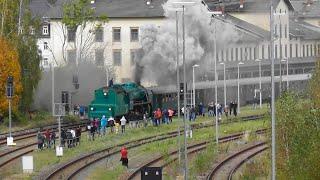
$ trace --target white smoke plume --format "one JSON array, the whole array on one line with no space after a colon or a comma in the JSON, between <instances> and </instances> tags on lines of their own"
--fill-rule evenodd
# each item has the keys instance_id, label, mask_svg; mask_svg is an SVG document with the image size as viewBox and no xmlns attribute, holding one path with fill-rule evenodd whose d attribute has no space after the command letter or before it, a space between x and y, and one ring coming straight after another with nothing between
<instances>
[{"instance_id":1,"label":"white smoke plume","mask_svg":"<svg viewBox=\"0 0 320 180\"><path fill-rule=\"evenodd\" d=\"M137 82L154 82L159 85L176 84L176 72L177 68L176 59L176 11L170 11L170 9L175 8L172 2L176 2L178 0L168 0L163 6L166 18L163 24L159 27L151 25L147 25L141 28L140 38L140 42L142 46L142 53L135 58L136 64L135 78ZM189 81L191 78L192 65L199 64L200 66L202 75L208 72L212 69L213 34L212 34L214 25L211 22L211 16L206 8L200 1L196 1L195 5L190 7L186 6L185 11L185 58L187 69L187 74ZM240 35L233 25L225 23L220 20L212 20L216 22L216 27L217 47L221 48L229 44L236 43L241 38ZM179 12L178 18L179 22L179 66L182 73L182 59L182 12Z\"/></svg>"},{"instance_id":2,"label":"white smoke plume","mask_svg":"<svg viewBox=\"0 0 320 180\"><path fill-rule=\"evenodd\" d=\"M69 103L81 105L88 105L93 98L95 88L96 89L107 85L107 81L106 72L105 68L99 67L89 61L79 62L78 68L76 65L68 65L60 67L55 68L55 103L61 103L61 91L69 91ZM41 81L40 81L36 91L35 90L34 108L44 110L50 111L51 107L52 79L51 73L53 72L49 70L43 72ZM73 74L74 76L78 70L78 77L79 89L75 89L73 82ZM114 77L111 73L109 78Z\"/></svg>"}]
</instances>

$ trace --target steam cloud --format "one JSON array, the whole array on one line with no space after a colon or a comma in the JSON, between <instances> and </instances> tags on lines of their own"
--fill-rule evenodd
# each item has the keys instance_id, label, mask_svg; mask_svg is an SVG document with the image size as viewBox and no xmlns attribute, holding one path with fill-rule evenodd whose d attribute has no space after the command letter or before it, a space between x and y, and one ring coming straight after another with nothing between
<instances>
[{"instance_id":1,"label":"steam cloud","mask_svg":"<svg viewBox=\"0 0 320 180\"><path fill-rule=\"evenodd\" d=\"M176 59L176 11L169 11L172 6L172 2L178 0L168 0L163 6L165 13L166 19L160 27L152 25L148 25L141 27L140 40L142 47L141 53L135 59L136 63L135 78L136 82L152 82L161 85L176 84L176 72L177 68ZM197 71L203 75L208 72L213 68L212 63L212 49L213 36L212 32L214 28L213 23L211 26L211 16L207 13L208 11L204 5L200 1L194 6L185 8L185 58L187 69L187 77L190 81L192 73L188 73L194 64L199 64L201 69ZM228 44L229 45L237 42L241 37L237 30L231 25L215 19L216 25L217 49L222 48ZM182 69L183 62L182 61L182 12L179 12L179 68Z\"/></svg>"},{"instance_id":2,"label":"steam cloud","mask_svg":"<svg viewBox=\"0 0 320 180\"><path fill-rule=\"evenodd\" d=\"M85 105L89 104L93 97L94 90L103 86L107 86L107 81L105 68L101 68L92 63L91 61L79 63L78 70L76 65L69 65L55 68L55 103L61 103L61 91L68 91L72 93L72 104L76 104ZM42 78L35 93L34 108L44 110L51 111L51 85L52 81L51 70L47 71L43 71ZM80 85L78 90L76 90L73 84L73 75L78 71L79 73L78 81Z\"/></svg>"}]
</instances>

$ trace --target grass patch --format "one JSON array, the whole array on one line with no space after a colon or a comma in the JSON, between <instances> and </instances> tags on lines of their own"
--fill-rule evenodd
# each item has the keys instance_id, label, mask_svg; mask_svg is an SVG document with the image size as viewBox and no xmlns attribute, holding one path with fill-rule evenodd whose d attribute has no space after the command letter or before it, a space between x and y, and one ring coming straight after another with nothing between
<instances>
[{"instance_id":1,"label":"grass patch","mask_svg":"<svg viewBox=\"0 0 320 180\"><path fill-rule=\"evenodd\" d=\"M165 162L170 160L168 154L170 150L176 150L178 146L178 138L175 138L163 141L151 143L137 148L134 150L129 150L129 154L138 152L142 154L142 160L147 161L146 157L154 157L158 155L163 155L165 158ZM192 168L190 169L192 174L200 174L204 172L209 166L212 161L208 161L208 159L212 160L217 156L216 147L215 143L210 143L208 148L206 150L199 153L195 156L197 157L194 163L191 163ZM250 121L245 122L232 124L222 125L220 130L223 132L225 131L231 133L242 131L245 129L249 129L253 131L257 129L263 128L267 126L266 120L252 122ZM203 129L195 130L193 139L188 138L188 144L192 144L198 142L207 140L209 141L215 139L214 133L211 128L207 128ZM174 177L178 174L179 170L178 162L173 162L175 163L170 164L168 170L170 172L164 172L163 177L166 179L176 179L172 177ZM110 179L114 178L113 174L109 176L107 171L98 170L93 172L93 177L103 177L106 179ZM220 151L224 150L233 145L225 144L220 144L219 147ZM120 172L117 177L118 177L125 172ZM183 142L183 140L181 136L181 147ZM225 133L221 133L221 136L226 134ZM99 169L106 169L102 167ZM130 167L130 161L129 164Z\"/></svg>"},{"instance_id":2,"label":"grass patch","mask_svg":"<svg viewBox=\"0 0 320 180\"><path fill-rule=\"evenodd\" d=\"M107 134L107 136L96 138L95 142L88 141L87 137L87 133L83 133L81 141L81 145L75 148L68 149L64 149L64 157L56 157L54 149L48 149L41 151L33 152L35 171L34 175L42 170L47 169L53 165L64 162L68 161L80 155L85 153L89 153L95 151L118 144L125 142L134 140L153 135L160 134L168 132L177 130L178 126L182 124L181 120L174 119L172 124L168 125L162 125L158 127L149 126L146 128L128 129L125 134ZM218 131L220 131L219 135L229 134L233 132L242 131L247 128L261 127L261 121L258 122L259 125L255 125L255 122L242 122L248 125L244 125L240 122L234 124L222 125L223 128ZM143 146L142 151L149 152L162 152L164 153L168 151L168 147L176 147L178 143L177 142L177 138L168 140L165 145L157 141L154 145ZM194 132L193 139L187 141L191 142L194 141L194 142L209 139L214 139L213 128L207 128ZM243 109L240 116L244 116L264 114L268 110L265 108L261 110L259 109L254 110L247 108L247 110ZM196 121L191 123L191 124L211 121L215 118L211 117L198 117ZM181 144L183 143L181 135ZM111 131L108 129L108 133Z\"/></svg>"}]
</instances>

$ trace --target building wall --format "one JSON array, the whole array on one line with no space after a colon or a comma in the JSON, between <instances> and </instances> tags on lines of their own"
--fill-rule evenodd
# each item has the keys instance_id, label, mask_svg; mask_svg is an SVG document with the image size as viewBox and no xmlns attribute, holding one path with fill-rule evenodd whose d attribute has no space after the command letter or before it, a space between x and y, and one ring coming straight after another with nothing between
<instances>
[{"instance_id":1,"label":"building wall","mask_svg":"<svg viewBox=\"0 0 320 180\"><path fill-rule=\"evenodd\" d=\"M75 43L71 42L66 42L65 48L63 48L63 42L66 37L63 36L67 34L66 28L62 24L60 20L50 20L50 37L46 38L39 38L38 43L39 48L42 52L43 58L48 58L48 63L43 63L43 68L48 68L52 62L56 61L55 65L65 65L68 61L68 51L71 50L77 49L76 55L78 60L81 52L82 55L84 51L88 51L83 59L95 61L95 49L104 49L104 66L112 66L114 67L117 82L122 82L126 80L132 80L132 74L131 51L141 48L139 41L131 42L130 28L139 28L145 25L153 25L160 26L163 22L163 18L111 18L107 23L100 25L103 30L103 42L95 42L94 29L98 23L91 23L84 30L83 42L88 42L85 44L89 44L90 48L87 50L87 45L80 48L80 33L78 30L76 37L77 37ZM113 56L113 51L121 51L121 66L113 66ZM113 42L113 28L121 28L121 42ZM45 41L48 45L49 48L45 49L44 45Z\"/></svg>"}]
</instances>

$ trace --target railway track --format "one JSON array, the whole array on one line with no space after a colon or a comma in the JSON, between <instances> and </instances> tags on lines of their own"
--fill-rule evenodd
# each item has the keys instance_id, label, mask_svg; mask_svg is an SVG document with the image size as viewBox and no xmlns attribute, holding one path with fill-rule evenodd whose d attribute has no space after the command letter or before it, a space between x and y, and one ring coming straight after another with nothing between
<instances>
[{"instance_id":1,"label":"railway track","mask_svg":"<svg viewBox=\"0 0 320 180\"><path fill-rule=\"evenodd\" d=\"M231 180L233 175L238 168L248 159L249 159L258 154L268 149L266 142L260 142L253 145L228 156L223 160L216 165L207 176L206 180L221 179L226 179Z\"/></svg>"},{"instance_id":2,"label":"railway track","mask_svg":"<svg viewBox=\"0 0 320 180\"><path fill-rule=\"evenodd\" d=\"M0 157L0 168L2 168L11 162L23 156L32 152L37 149L37 143L35 139L36 139L36 133L30 132L30 134L26 134L20 135L16 137L15 141L25 141L20 143L17 146L13 147L8 147L5 149L1 150ZM81 124L65 125L64 128L72 128L77 127L80 125L82 127L86 124L84 123ZM0 143L1 145L6 144L6 141L1 141ZM53 130L57 131L59 130L55 129Z\"/></svg>"},{"instance_id":3,"label":"railway track","mask_svg":"<svg viewBox=\"0 0 320 180\"><path fill-rule=\"evenodd\" d=\"M14 131L12 132L12 136L15 137L16 137L32 133L36 133L38 130L43 129L56 129L58 126L58 124L56 123L53 124L34 128L25 129ZM81 125L87 122L89 120L85 119L79 122L75 123L70 122L66 123L61 123L61 127L63 127L73 125ZM8 137L9 132L4 132L6 133L0 133L0 140L6 140L7 135Z\"/></svg>"},{"instance_id":4,"label":"railway track","mask_svg":"<svg viewBox=\"0 0 320 180\"><path fill-rule=\"evenodd\" d=\"M19 141L35 137L37 134L38 130L40 130L40 128L33 128L35 129L30 129L21 131L13 132L12 135L14 138L14 142ZM86 122L82 122L80 123L72 124L70 123L62 125L61 128L74 128L79 126L84 127L86 124ZM53 130L52 129L56 132L58 131L58 128L56 124L55 126L40 127L44 130L41 131L42 133L45 132L46 128L47 129ZM5 136L9 134L2 135L4 134L0 135L0 145L5 145L7 144L6 139L7 137Z\"/></svg>"},{"instance_id":5,"label":"railway track","mask_svg":"<svg viewBox=\"0 0 320 180\"><path fill-rule=\"evenodd\" d=\"M132 180L136 180L141 179L140 174L141 170L145 167L161 167L163 168L178 159L178 151L176 150L172 151L167 154L171 157L171 161L166 161L164 160L164 156L161 155L149 161L142 164L132 172L121 178L123 179ZM188 154L193 154L203 150L207 148L207 146L209 143L209 141L204 141L202 142L190 145L187 148ZM231 135L219 138L219 143L224 143L239 139L243 137L245 133L237 133ZM256 131L257 134L261 134L266 132L266 129L262 129Z\"/></svg>"},{"instance_id":6,"label":"railway track","mask_svg":"<svg viewBox=\"0 0 320 180\"><path fill-rule=\"evenodd\" d=\"M119 153L119 147L124 146L124 145L129 149L140 146L145 144L164 140L175 137L179 134L177 131L166 133L160 135L152 136L121 144L120 144L98 151L83 155L77 158L59 166L54 168L54 169L45 175L38 179L71 179L75 177L79 172L97 162L98 161L111 156ZM196 129L205 128L213 126L212 124L206 124L198 123L200 124L193 125L192 129ZM250 116L241 118L242 121L248 120L253 120L262 119L263 115L257 116ZM235 122L220 123L223 124L229 124ZM238 133L242 135L244 133ZM237 122L239 121L234 121Z\"/></svg>"},{"instance_id":7,"label":"railway track","mask_svg":"<svg viewBox=\"0 0 320 180\"><path fill-rule=\"evenodd\" d=\"M24 155L33 152L33 151L38 148L36 147L37 143L35 142L31 142L16 147L7 149L8 150L3 150L0 154L0 169L16 159L23 156ZM77 174L80 171L86 167L106 157L105 152L107 152L111 150L113 148L109 148L109 149L103 152L97 153L99 152L95 152L96 154L90 163L86 163L86 166L84 166L80 168L79 167L77 171L73 171L70 175L70 178ZM178 133L174 131L175 132L170 132L165 134L149 137L137 140L132 142L128 142L123 144L118 145L118 146L127 145L134 143L140 142L147 141L150 143L152 138L154 139L158 136L158 141L160 140L164 140L164 139L165 135L175 137ZM20 132L20 134L16 136L15 141L25 141L28 139L35 138L36 136L36 132L38 131L29 131L29 135L26 131L23 133ZM264 115L260 115L258 116L254 116L242 117L241 119L242 121L251 120L261 119ZM192 126L193 129L206 128L214 125L210 124L206 124L200 123ZM239 121L232 121L234 122L220 123L223 124L227 124L237 122ZM71 127L77 127L82 124L77 124L72 126ZM0 141L0 144L4 144L7 142L3 141ZM138 143L136 146L143 145ZM65 125L64 128L68 127L70 126ZM160 138L159 138L159 136L164 136L164 137ZM113 152L118 154L118 151ZM86 156L82 158L86 159Z\"/></svg>"}]
</instances>

